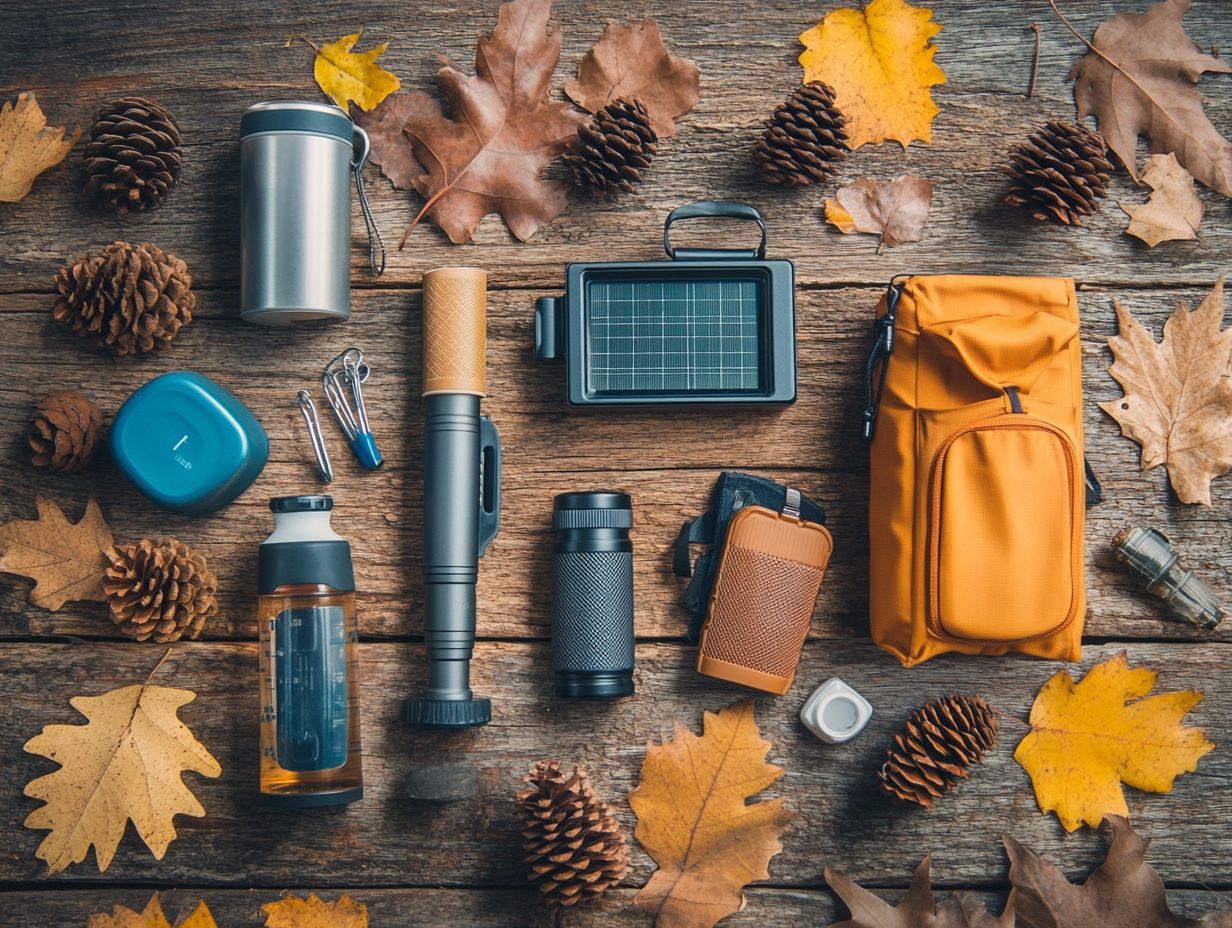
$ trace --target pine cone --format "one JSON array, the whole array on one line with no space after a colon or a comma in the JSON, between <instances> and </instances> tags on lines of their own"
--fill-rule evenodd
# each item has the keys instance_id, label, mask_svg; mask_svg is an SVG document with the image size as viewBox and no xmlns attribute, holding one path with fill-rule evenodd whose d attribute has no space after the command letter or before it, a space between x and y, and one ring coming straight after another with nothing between
<instances>
[{"instance_id":1,"label":"pine cone","mask_svg":"<svg viewBox=\"0 0 1232 928\"><path fill-rule=\"evenodd\" d=\"M607 803L596 798L586 772L575 765L572 776L565 775L558 761L538 761L522 780L531 785L517 794L517 800L524 814L523 846L530 871L528 878L539 886L540 892L551 906L571 906L583 901L597 898L629 873L629 850L623 829Z\"/></svg>"},{"instance_id":2,"label":"pine cone","mask_svg":"<svg viewBox=\"0 0 1232 928\"><path fill-rule=\"evenodd\" d=\"M571 170L575 185L589 189L593 196L611 199L621 192L629 192L643 180L642 172L649 167L656 152L657 135L653 129L646 107L637 98L623 98L612 102L595 113L590 123L580 128L563 160Z\"/></svg>"},{"instance_id":3,"label":"pine cone","mask_svg":"<svg viewBox=\"0 0 1232 928\"><path fill-rule=\"evenodd\" d=\"M1001 169L1012 180L1010 193L1004 197L1005 203L1028 210L1035 219L1043 221L1051 219L1066 225L1082 225L1081 218L1099 210L1099 200L1106 196L1110 174L1114 169L1107 156L1107 149L1102 136L1082 126L1052 120L1011 152L1010 162Z\"/></svg>"},{"instance_id":4,"label":"pine cone","mask_svg":"<svg viewBox=\"0 0 1232 928\"><path fill-rule=\"evenodd\" d=\"M913 714L888 750L886 759L878 774L882 791L889 798L930 808L935 800L957 785L958 781L968 776L967 768L973 763L982 761L984 754L995 744L998 725L991 708L983 698L976 696L950 695L927 703Z\"/></svg>"},{"instance_id":5,"label":"pine cone","mask_svg":"<svg viewBox=\"0 0 1232 928\"><path fill-rule=\"evenodd\" d=\"M104 589L108 600L112 620L123 633L140 641L152 638L158 642L176 641L186 634L193 639L198 638L206 621L217 612L216 592L217 582L204 557L177 540L165 538L154 542L147 539L135 544L117 546L110 566L105 571Z\"/></svg>"},{"instance_id":6,"label":"pine cone","mask_svg":"<svg viewBox=\"0 0 1232 928\"><path fill-rule=\"evenodd\" d=\"M64 266L57 273L54 283L58 294L53 313L55 319L70 326L79 334L120 356L153 351L167 346L182 326L190 323L197 298L191 289L192 278L183 260L149 243L137 245L116 241L97 254Z\"/></svg>"},{"instance_id":7,"label":"pine cone","mask_svg":"<svg viewBox=\"0 0 1232 928\"><path fill-rule=\"evenodd\" d=\"M89 463L95 452L101 424L101 411L91 400L76 391L66 390L49 393L36 404L35 411L27 426L26 435L33 454L32 461L33 466L69 473L80 471Z\"/></svg>"},{"instance_id":8,"label":"pine cone","mask_svg":"<svg viewBox=\"0 0 1232 928\"><path fill-rule=\"evenodd\" d=\"M817 80L800 87L783 103L776 108L754 150L754 159L766 183L793 187L822 182L831 177L848 152L847 135L844 126L847 120L835 104L835 91L828 85Z\"/></svg>"},{"instance_id":9,"label":"pine cone","mask_svg":"<svg viewBox=\"0 0 1232 928\"><path fill-rule=\"evenodd\" d=\"M158 104L140 97L130 97L109 102L99 113L84 152L86 178L85 193L98 209L123 215L158 206L178 178L182 159L182 140L178 128L168 111Z\"/></svg>"}]
</instances>

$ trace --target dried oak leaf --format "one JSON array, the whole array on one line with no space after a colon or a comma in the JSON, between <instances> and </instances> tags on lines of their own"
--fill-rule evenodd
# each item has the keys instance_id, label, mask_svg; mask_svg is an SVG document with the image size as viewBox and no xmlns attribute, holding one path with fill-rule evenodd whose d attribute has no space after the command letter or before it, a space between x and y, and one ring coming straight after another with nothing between
<instances>
[{"instance_id":1,"label":"dried oak leaf","mask_svg":"<svg viewBox=\"0 0 1232 928\"><path fill-rule=\"evenodd\" d=\"M1137 833L1123 817L1109 815L1113 838L1104 863L1081 885L1072 885L1054 865L1007 836L1003 838L1010 860L1010 879L1012 887L1006 913L1013 912L1016 928L1232 928L1232 910L1211 913L1199 920L1176 915L1168 907L1165 886L1158 873L1144 860L1149 841Z\"/></svg>"},{"instance_id":2,"label":"dried oak leaf","mask_svg":"<svg viewBox=\"0 0 1232 928\"><path fill-rule=\"evenodd\" d=\"M35 853L55 873L83 860L93 845L99 872L106 872L130 819L155 858L161 860L175 836L174 815L204 816L205 810L180 777L186 770L217 778L222 772L219 764L178 717L178 709L197 698L190 690L152 685L147 682L114 689L99 696L74 696L69 703L88 719L86 725L49 725L23 746L26 752L46 757L61 765L57 770L27 783L25 795L45 802L24 820L28 828L50 830Z\"/></svg>"},{"instance_id":3,"label":"dried oak leaf","mask_svg":"<svg viewBox=\"0 0 1232 928\"><path fill-rule=\"evenodd\" d=\"M370 142L370 160L380 166L382 172L395 188L408 190L415 189L415 180L424 173L424 167L415 156L412 145L403 132L403 128L411 117L419 112L422 105L419 94L407 92L397 92L387 99L372 112L358 116L356 120L367 132Z\"/></svg>"},{"instance_id":4,"label":"dried oak leaf","mask_svg":"<svg viewBox=\"0 0 1232 928\"><path fill-rule=\"evenodd\" d=\"M199 901L196 907L186 916L172 925L164 914L157 893L154 893L141 913L121 906L114 906L112 914L96 913L89 915L87 928L218 928L204 901Z\"/></svg>"},{"instance_id":5,"label":"dried oak leaf","mask_svg":"<svg viewBox=\"0 0 1232 928\"><path fill-rule=\"evenodd\" d=\"M376 60L388 49L388 43L382 43L363 53L351 51L362 35L362 30L317 48L314 63L314 76L321 90L349 115L349 103L354 102L365 112L370 111L401 86L399 78L379 66Z\"/></svg>"},{"instance_id":6,"label":"dried oak leaf","mask_svg":"<svg viewBox=\"0 0 1232 928\"><path fill-rule=\"evenodd\" d=\"M902 0L871 0L863 10L844 8L831 11L822 22L798 37L806 49L798 58L804 69L804 82L822 81L835 89L835 104L848 120L844 126L852 151L867 143L878 144L890 139L906 148L912 140L931 141L931 123L939 111L931 96L931 86L947 82L945 73L933 60L938 47L929 42L942 28L931 20L932 9L914 7Z\"/></svg>"},{"instance_id":7,"label":"dried oak leaf","mask_svg":"<svg viewBox=\"0 0 1232 928\"><path fill-rule=\"evenodd\" d=\"M564 150L586 118L564 102L548 102L551 79L560 55L561 34L558 23L549 21L552 0L512 0L501 5L495 30L478 40L475 76L466 76L447 62L438 72L437 81L452 118L445 115L437 101L423 93L394 94L372 117L359 120L364 127L398 118L415 160L427 171L412 177L411 184L426 200L406 234L425 217L436 223L455 244L469 241L484 215L499 213L517 239L525 241L566 207L570 184L564 179L543 179L541 170ZM371 138L375 157L383 166L396 165L392 179L405 177L408 161L389 150L398 143L387 130Z\"/></svg>"},{"instance_id":8,"label":"dried oak leaf","mask_svg":"<svg viewBox=\"0 0 1232 928\"><path fill-rule=\"evenodd\" d=\"M56 612L67 602L84 600L101 601L107 599L103 586L105 569L110 565L114 546L111 532L96 502L91 498L81 519L76 523L69 522L60 508L49 499L38 495L36 499L37 518L33 520L13 520L0 526L0 572L31 578L37 582L29 595L30 604Z\"/></svg>"},{"instance_id":9,"label":"dried oak leaf","mask_svg":"<svg viewBox=\"0 0 1232 928\"><path fill-rule=\"evenodd\" d=\"M675 121L693 109L699 98L699 68L693 60L672 56L664 44L659 24L651 17L638 22L626 24L609 22L599 40L587 53L579 66L577 79L565 83L565 93L579 106L593 114L620 98L638 98L647 109L654 131L660 139L676 134Z\"/></svg>"},{"instance_id":10,"label":"dried oak leaf","mask_svg":"<svg viewBox=\"0 0 1232 928\"><path fill-rule=\"evenodd\" d=\"M1197 180L1227 196L1232 196L1232 144L1220 134L1204 113L1197 85L1204 72L1232 73L1232 64L1205 52L1184 31L1180 22L1191 0L1162 0L1141 13L1124 12L1114 15L1097 29L1087 53L1070 72L1069 79L1075 82L1075 96L1080 116L1095 115L1104 139L1137 181L1136 150L1138 136L1147 136L1152 153L1175 152L1179 161Z\"/></svg>"},{"instance_id":11,"label":"dried oak leaf","mask_svg":"<svg viewBox=\"0 0 1232 928\"><path fill-rule=\"evenodd\" d=\"M654 910L657 928L706 928L743 907L743 886L751 881L768 878L768 861L783 849L778 836L792 816L779 798L747 804L746 800L760 792L783 775L783 769L764 760L772 744L762 738L755 722L753 702L749 699L715 713L705 712L703 734L699 737L677 722L672 741L649 745L639 784L628 797L638 820L635 837L659 866L634 902Z\"/></svg>"},{"instance_id":12,"label":"dried oak leaf","mask_svg":"<svg viewBox=\"0 0 1232 928\"><path fill-rule=\"evenodd\" d=\"M825 219L845 234L866 233L880 235L879 248L884 245L892 246L920 240L931 210L933 186L928 180L907 174L883 185L869 178L862 178L837 190L834 199L825 200Z\"/></svg>"},{"instance_id":13,"label":"dried oak leaf","mask_svg":"<svg viewBox=\"0 0 1232 928\"><path fill-rule=\"evenodd\" d=\"M1168 793L1178 775L1195 770L1200 758L1215 748L1201 729L1182 727L1181 721L1204 697L1200 691L1179 691L1147 696L1156 684L1157 674L1146 667L1130 668L1125 651L1091 668L1078 684L1064 671L1059 671L1039 690L1030 713L1031 730L1018 745L1013 758L1030 774L1041 812L1055 811L1067 832L1085 823L1094 829L1107 815L1129 816L1121 782L1147 792Z\"/></svg>"},{"instance_id":14,"label":"dried oak leaf","mask_svg":"<svg viewBox=\"0 0 1232 928\"><path fill-rule=\"evenodd\" d=\"M1182 502L1211 505L1210 481L1232 468L1232 328L1220 329L1224 313L1223 278L1192 313L1183 301L1164 324L1162 342L1156 343L1150 332L1129 311L1116 302L1119 334L1107 339L1115 360L1109 371L1125 391L1123 398L1098 404L1119 423L1123 434L1141 445L1141 466L1144 471L1165 464L1173 489Z\"/></svg>"},{"instance_id":15,"label":"dried oak leaf","mask_svg":"<svg viewBox=\"0 0 1232 928\"><path fill-rule=\"evenodd\" d=\"M65 158L81 134L81 128L68 135L62 127L47 127L45 116L33 92L24 92L19 94L16 104L6 101L0 111L0 202L19 202L28 194L36 177Z\"/></svg>"},{"instance_id":16,"label":"dried oak leaf","mask_svg":"<svg viewBox=\"0 0 1232 928\"><path fill-rule=\"evenodd\" d=\"M266 916L265 928L366 928L368 921L366 906L345 895L332 902L327 902L311 893L307 899L293 896L287 896L277 901L263 905L261 910Z\"/></svg>"},{"instance_id":17,"label":"dried oak leaf","mask_svg":"<svg viewBox=\"0 0 1232 928\"><path fill-rule=\"evenodd\" d=\"M1135 205L1121 204L1121 209L1131 217L1126 232L1140 239L1151 247L1166 241L1197 239L1198 228L1204 215L1204 207L1196 192L1192 176L1179 163L1173 153L1152 155L1141 179L1153 189L1147 203Z\"/></svg>"},{"instance_id":18,"label":"dried oak leaf","mask_svg":"<svg viewBox=\"0 0 1232 928\"><path fill-rule=\"evenodd\" d=\"M1014 928L1014 916L1008 909L1002 916L994 918L977 898L967 893L952 894L944 899L939 906L935 905L930 883L930 860L927 856L917 867L909 889L897 906L891 906L879 897L844 875L827 868L823 871L826 881L851 912L851 919L832 924L830 928L955 928Z\"/></svg>"}]
</instances>

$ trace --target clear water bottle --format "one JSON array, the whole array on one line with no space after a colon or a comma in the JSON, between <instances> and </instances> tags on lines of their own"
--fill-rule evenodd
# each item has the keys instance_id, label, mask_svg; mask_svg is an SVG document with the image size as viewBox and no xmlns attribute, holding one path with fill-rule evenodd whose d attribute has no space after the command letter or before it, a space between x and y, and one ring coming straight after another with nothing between
<instances>
[{"instance_id":1,"label":"clear water bottle","mask_svg":"<svg viewBox=\"0 0 1232 928\"><path fill-rule=\"evenodd\" d=\"M275 524L273 533L260 545L258 574L259 680L261 699L260 738L260 793L269 804L286 807L328 806L354 802L363 796L358 695L358 632L355 608L355 589L350 544L331 529L332 497L322 495L278 497L269 501Z\"/></svg>"}]
</instances>

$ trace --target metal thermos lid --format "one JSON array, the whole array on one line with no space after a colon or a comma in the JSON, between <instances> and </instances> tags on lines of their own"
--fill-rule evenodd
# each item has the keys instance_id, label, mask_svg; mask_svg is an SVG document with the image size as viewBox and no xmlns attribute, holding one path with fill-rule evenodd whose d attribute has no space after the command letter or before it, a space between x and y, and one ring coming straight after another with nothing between
<instances>
[{"instance_id":1,"label":"metal thermos lid","mask_svg":"<svg viewBox=\"0 0 1232 928\"><path fill-rule=\"evenodd\" d=\"M313 101L275 100L258 103L248 107L241 119L240 139L261 133L300 132L331 136L351 145L355 132L352 121L339 107Z\"/></svg>"}]
</instances>

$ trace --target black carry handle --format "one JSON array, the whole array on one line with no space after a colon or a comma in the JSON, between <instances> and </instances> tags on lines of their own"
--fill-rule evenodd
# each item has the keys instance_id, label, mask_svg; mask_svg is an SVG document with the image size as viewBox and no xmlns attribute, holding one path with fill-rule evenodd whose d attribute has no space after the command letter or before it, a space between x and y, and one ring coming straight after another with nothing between
<instances>
[{"instance_id":1,"label":"black carry handle","mask_svg":"<svg viewBox=\"0 0 1232 928\"><path fill-rule=\"evenodd\" d=\"M710 257L718 255L748 254L760 260L764 260L767 238L765 224L759 212L751 206L733 201L699 201L676 208L670 213L665 222L663 237L664 250L669 259ZM759 226L761 233L760 245L755 252L739 249L673 249L670 243L670 229L673 223L682 219L717 217L753 221Z\"/></svg>"}]
</instances>

